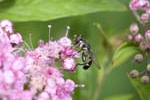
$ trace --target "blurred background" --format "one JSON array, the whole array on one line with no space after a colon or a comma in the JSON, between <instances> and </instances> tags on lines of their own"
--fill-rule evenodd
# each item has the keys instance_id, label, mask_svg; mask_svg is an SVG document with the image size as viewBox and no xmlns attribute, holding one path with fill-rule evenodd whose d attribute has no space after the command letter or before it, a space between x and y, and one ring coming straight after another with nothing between
<instances>
[{"instance_id":1,"label":"blurred background","mask_svg":"<svg viewBox=\"0 0 150 100\"><path fill-rule=\"evenodd\" d=\"M20 32L22 35L24 40L28 42L30 32L32 35L32 42L36 48L39 38L45 41L48 41L48 24L52 25L51 32L51 37L56 40L65 35L66 27L70 26L71 28L69 32L69 36L73 41L73 35L78 34L82 34L87 39L90 44L96 59L98 64L99 62L102 66L112 55L111 51L112 53L116 50L119 45L125 41L125 37L128 33L128 29L131 23L136 21L131 12L128 8L129 0L21 0L0 0L0 20L4 19L8 19L14 22L15 32ZM70 78L74 80L78 84L85 84L85 88L77 88L73 95L73 100L140 100L139 96L128 78L127 74L130 70L136 68L134 67L140 68L143 64L139 65L133 64L132 58L120 64L109 72L109 74L105 75L105 68L97 69L94 64L87 70L83 70L81 66L77 68L76 73L72 73L64 72L66 78ZM100 24L104 32L104 38L102 35L97 26L98 22ZM106 47L103 42L106 41L110 43L111 47ZM111 61L106 62L109 63L107 67L111 64Z\"/></svg>"}]
</instances>

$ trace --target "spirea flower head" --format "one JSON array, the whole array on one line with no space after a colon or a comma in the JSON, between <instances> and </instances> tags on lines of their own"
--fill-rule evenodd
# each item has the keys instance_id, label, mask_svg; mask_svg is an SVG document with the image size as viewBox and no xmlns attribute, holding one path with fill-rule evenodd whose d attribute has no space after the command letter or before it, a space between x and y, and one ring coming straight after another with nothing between
<instances>
[{"instance_id":1,"label":"spirea flower head","mask_svg":"<svg viewBox=\"0 0 150 100\"><path fill-rule=\"evenodd\" d=\"M78 85L76 85L74 81L70 79L64 79L64 74L63 76L62 70L70 72L74 71L76 67L76 60L73 58L80 58L80 54L75 50L72 44L72 42L68 37L68 31L66 32L66 36L63 37L57 40L52 40L50 39L47 43L40 39L38 47L34 48L25 49L21 46L24 45L24 46L28 45L24 42L20 33L15 33L13 29L13 25L10 21L6 20L2 20L1 22L0 20L0 50L1 48L0 55L0 99L9 100L63 100L72 100L72 94L74 90ZM60 67L56 63L61 63Z\"/></svg>"}]
</instances>

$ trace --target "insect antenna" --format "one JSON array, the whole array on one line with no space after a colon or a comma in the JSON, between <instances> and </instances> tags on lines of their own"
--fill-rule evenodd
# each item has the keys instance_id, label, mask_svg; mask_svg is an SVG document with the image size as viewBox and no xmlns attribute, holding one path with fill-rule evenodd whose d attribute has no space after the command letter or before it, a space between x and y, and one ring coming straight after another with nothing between
<instances>
[{"instance_id":1,"label":"insect antenna","mask_svg":"<svg viewBox=\"0 0 150 100\"><path fill-rule=\"evenodd\" d=\"M98 60L93 59L93 62L98 69L101 69L100 63L99 65L96 61Z\"/></svg>"}]
</instances>

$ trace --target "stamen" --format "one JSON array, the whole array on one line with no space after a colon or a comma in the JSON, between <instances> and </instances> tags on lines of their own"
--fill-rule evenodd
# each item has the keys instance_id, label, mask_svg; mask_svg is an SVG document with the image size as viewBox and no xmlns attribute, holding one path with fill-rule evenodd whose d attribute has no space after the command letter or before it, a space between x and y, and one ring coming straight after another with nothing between
<instances>
[{"instance_id":1,"label":"stamen","mask_svg":"<svg viewBox=\"0 0 150 100\"><path fill-rule=\"evenodd\" d=\"M28 42L24 41L23 42L28 49L31 50L31 47L26 43Z\"/></svg>"},{"instance_id":2,"label":"stamen","mask_svg":"<svg viewBox=\"0 0 150 100\"><path fill-rule=\"evenodd\" d=\"M53 26L49 25L48 24L49 34L49 40L51 40L50 37L51 27Z\"/></svg>"},{"instance_id":3,"label":"stamen","mask_svg":"<svg viewBox=\"0 0 150 100\"><path fill-rule=\"evenodd\" d=\"M22 48L14 48L12 52L15 53L21 53L21 52L25 53L26 51Z\"/></svg>"},{"instance_id":4,"label":"stamen","mask_svg":"<svg viewBox=\"0 0 150 100\"><path fill-rule=\"evenodd\" d=\"M32 50L34 47L33 48L32 38L32 34L29 34L29 39Z\"/></svg>"},{"instance_id":5,"label":"stamen","mask_svg":"<svg viewBox=\"0 0 150 100\"><path fill-rule=\"evenodd\" d=\"M70 26L67 26L66 33L66 37L68 37L69 29L70 31Z\"/></svg>"}]
</instances>

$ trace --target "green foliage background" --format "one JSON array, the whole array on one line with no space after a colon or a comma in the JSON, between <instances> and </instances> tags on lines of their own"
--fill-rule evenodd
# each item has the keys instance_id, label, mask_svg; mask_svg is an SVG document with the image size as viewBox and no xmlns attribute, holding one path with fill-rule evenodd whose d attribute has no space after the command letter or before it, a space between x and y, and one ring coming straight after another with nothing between
<instances>
[{"instance_id":1,"label":"green foliage background","mask_svg":"<svg viewBox=\"0 0 150 100\"><path fill-rule=\"evenodd\" d=\"M140 69L144 66L146 66L146 64L137 65L133 63L132 55L139 51L137 47L129 43L124 44L120 48L122 49L117 49L121 43L125 40L125 36L128 32L128 28L131 23L136 21L131 13L128 9L128 4L130 0L0 0L0 19L8 19L14 22L15 31L20 32L23 36L24 40L28 42L29 38L29 34L32 33L32 40L35 48L36 47L39 39L43 39L44 41L48 41L48 25L50 24L52 25L51 36L55 39L59 38L65 34L66 28L69 25L71 29L68 36L72 39L74 34L83 34L91 45L98 63L101 63L101 65L107 65L98 70L94 65L86 71L81 68L83 67L78 67L75 74L71 73L64 72L66 78L70 78L74 80L79 84L84 84L87 86L84 88L77 88L73 95L73 100L142 100L147 100L141 96L140 88L136 87L138 82L128 78L127 74L130 70L135 68ZM102 27L105 33L102 35L96 26L97 23L101 24ZM111 58L114 51L115 56L113 57L114 65L112 65ZM109 74L108 75L106 69L108 69ZM107 44L103 45L104 41ZM144 90L144 85L141 90ZM104 63L108 60L108 63ZM107 66L109 68L103 68ZM110 45L112 46L105 46ZM146 92L149 93L149 91Z\"/></svg>"}]
</instances>

